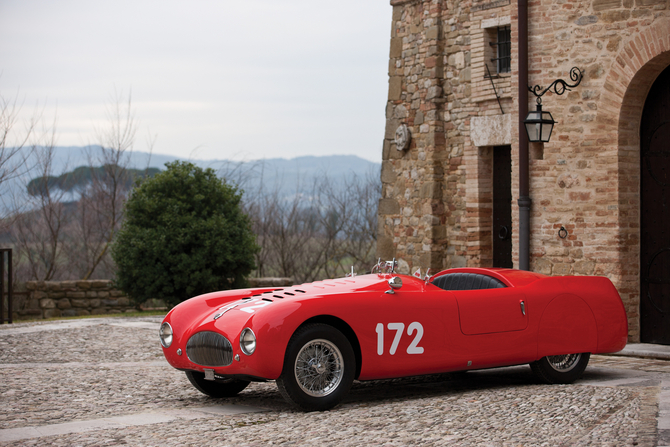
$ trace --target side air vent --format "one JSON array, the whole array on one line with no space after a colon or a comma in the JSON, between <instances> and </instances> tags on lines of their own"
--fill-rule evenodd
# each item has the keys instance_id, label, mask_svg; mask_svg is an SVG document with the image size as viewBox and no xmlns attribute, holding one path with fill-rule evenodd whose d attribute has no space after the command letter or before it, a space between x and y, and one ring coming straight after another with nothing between
<instances>
[{"instance_id":1,"label":"side air vent","mask_svg":"<svg viewBox=\"0 0 670 447\"><path fill-rule=\"evenodd\" d=\"M233 359L232 348L231 344L227 338L222 335L215 332L205 331L194 334L189 340L186 347L186 352L189 360L196 364L203 366L227 366L231 364Z\"/></svg>"}]
</instances>

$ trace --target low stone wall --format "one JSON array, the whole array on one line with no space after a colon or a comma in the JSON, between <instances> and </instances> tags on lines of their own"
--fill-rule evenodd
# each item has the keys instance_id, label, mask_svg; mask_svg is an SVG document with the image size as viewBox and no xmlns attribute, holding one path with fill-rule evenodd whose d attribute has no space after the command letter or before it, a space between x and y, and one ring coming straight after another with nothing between
<instances>
[{"instance_id":1,"label":"low stone wall","mask_svg":"<svg viewBox=\"0 0 670 447\"><path fill-rule=\"evenodd\" d=\"M24 284L15 284L13 298L13 320L40 319L59 317L94 315L130 312L137 310L128 297L121 291L112 287L112 280L81 280L79 281L31 281ZM285 287L290 286L294 283L291 278L248 278L250 287ZM151 300L142 306L143 309L156 308L156 303L164 306L161 300Z\"/></svg>"},{"instance_id":2,"label":"low stone wall","mask_svg":"<svg viewBox=\"0 0 670 447\"><path fill-rule=\"evenodd\" d=\"M29 294L29 307L34 309L33 305L37 304L43 318L107 314L127 312L136 310L124 293L112 287L112 280L83 280L81 281L32 281L25 284Z\"/></svg>"}]
</instances>

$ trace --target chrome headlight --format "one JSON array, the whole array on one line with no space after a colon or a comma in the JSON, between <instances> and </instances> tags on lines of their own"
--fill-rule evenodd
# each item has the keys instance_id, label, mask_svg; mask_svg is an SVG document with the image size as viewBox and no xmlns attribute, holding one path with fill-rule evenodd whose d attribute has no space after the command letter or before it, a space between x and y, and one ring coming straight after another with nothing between
<instances>
[{"instance_id":1,"label":"chrome headlight","mask_svg":"<svg viewBox=\"0 0 670 447\"><path fill-rule=\"evenodd\" d=\"M240 347L243 353L247 355L252 355L256 348L256 338L254 332L249 328L245 328L242 332L240 336Z\"/></svg>"},{"instance_id":2,"label":"chrome headlight","mask_svg":"<svg viewBox=\"0 0 670 447\"><path fill-rule=\"evenodd\" d=\"M159 335L161 344L164 348L168 348L171 344L173 339L173 331L169 323L165 322L160 326Z\"/></svg>"}]
</instances>

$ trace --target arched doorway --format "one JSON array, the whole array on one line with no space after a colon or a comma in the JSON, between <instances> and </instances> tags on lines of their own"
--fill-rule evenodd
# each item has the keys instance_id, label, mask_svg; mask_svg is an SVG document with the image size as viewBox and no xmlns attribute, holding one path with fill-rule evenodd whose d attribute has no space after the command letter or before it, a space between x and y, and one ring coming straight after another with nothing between
<instances>
[{"instance_id":1,"label":"arched doorway","mask_svg":"<svg viewBox=\"0 0 670 447\"><path fill-rule=\"evenodd\" d=\"M640 253L640 293L641 341L648 343L670 344L670 66L656 78L649 92L644 106L640 128L640 169L641 173L640 208L641 212Z\"/></svg>"}]
</instances>

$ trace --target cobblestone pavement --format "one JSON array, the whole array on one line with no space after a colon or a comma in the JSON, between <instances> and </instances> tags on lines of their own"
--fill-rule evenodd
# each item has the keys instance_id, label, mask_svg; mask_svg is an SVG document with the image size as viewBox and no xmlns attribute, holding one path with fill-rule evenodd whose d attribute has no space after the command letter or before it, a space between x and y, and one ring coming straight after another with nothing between
<instances>
[{"instance_id":1,"label":"cobblestone pavement","mask_svg":"<svg viewBox=\"0 0 670 447\"><path fill-rule=\"evenodd\" d=\"M670 445L670 395L670 361L594 355L582 379L573 385L540 385L526 366L394 380L355 383L346 401L331 412L303 413L292 410L282 399L273 383L254 383L233 399L213 399L196 392L183 373L173 369L164 361L157 339L159 317L73 320L48 323L23 323L0 327L0 445L104 446L108 445L163 446L197 445L202 446L311 445L327 446L380 445L585 446Z\"/></svg>"}]
</instances>

